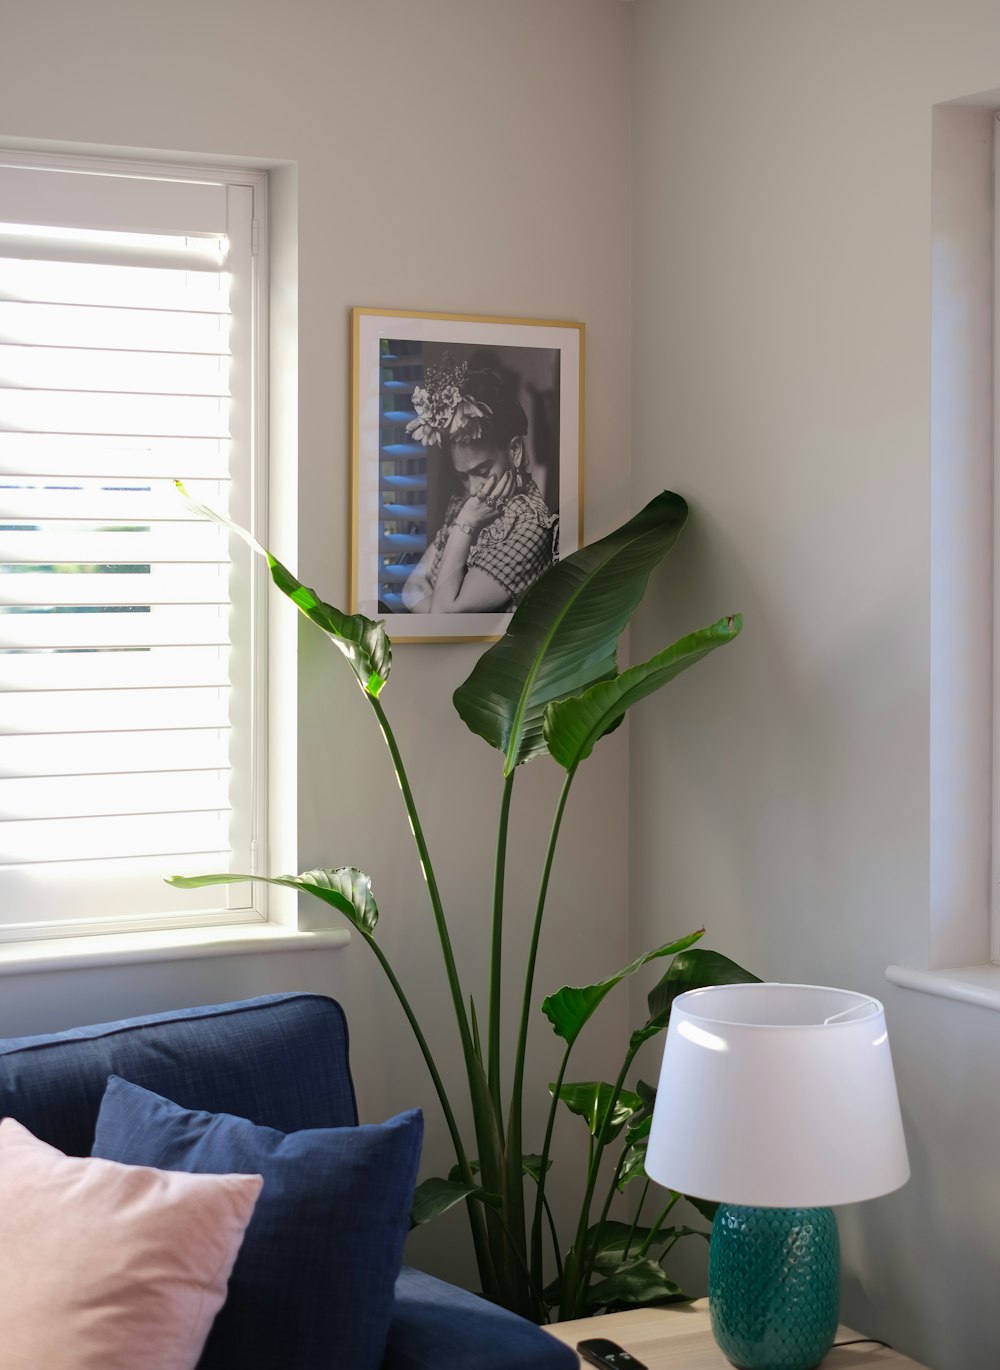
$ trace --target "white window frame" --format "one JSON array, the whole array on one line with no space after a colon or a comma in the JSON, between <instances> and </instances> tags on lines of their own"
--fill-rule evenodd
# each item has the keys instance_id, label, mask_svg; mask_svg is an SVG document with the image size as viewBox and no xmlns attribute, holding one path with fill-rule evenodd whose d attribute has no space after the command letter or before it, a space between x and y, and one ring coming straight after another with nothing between
<instances>
[{"instance_id":1,"label":"white window frame","mask_svg":"<svg viewBox=\"0 0 1000 1370\"><path fill-rule=\"evenodd\" d=\"M248 479L232 506L232 516L267 543L268 447L268 341L267 172L222 166L2 150L0 165L120 175L151 180L186 180L225 186L230 213L246 217L246 266L250 283L249 330L239 356L234 353L232 366L246 368L251 402L236 421L232 439L249 447ZM249 592L251 612L241 623L233 616L232 637L246 663L243 691L232 692L237 711L246 713L241 725L250 734L247 818L251 873L265 873L268 861L268 574L260 558L249 556L243 543L232 538L231 583ZM189 930L211 937L211 929L229 929L235 938L247 924L258 926L269 921L268 885L255 881L251 884L209 887L202 907L149 916L140 909L108 919L68 920L55 926L22 923L0 931L0 944L120 934L151 934ZM234 771L233 784L243 784ZM185 872L165 868L164 874Z\"/></svg>"},{"instance_id":2,"label":"white window frame","mask_svg":"<svg viewBox=\"0 0 1000 1370\"><path fill-rule=\"evenodd\" d=\"M887 966L886 979L899 986L1000 1011L1000 939L996 912L1000 858L1000 769L994 759L1000 713L998 657L1000 589L994 585L1000 517L994 508L998 466L996 398L1000 393L994 338L1000 304L995 300L998 269L995 144L1000 93L937 104L932 110L931 207L930 659L929 907L925 921L916 910L900 963Z\"/></svg>"}]
</instances>

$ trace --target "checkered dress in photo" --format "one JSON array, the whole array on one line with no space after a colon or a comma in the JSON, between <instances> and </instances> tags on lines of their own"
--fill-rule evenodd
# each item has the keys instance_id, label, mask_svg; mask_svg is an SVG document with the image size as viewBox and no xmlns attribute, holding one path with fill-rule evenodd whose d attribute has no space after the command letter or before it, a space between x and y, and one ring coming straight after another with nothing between
<instances>
[{"instance_id":1,"label":"checkered dress in photo","mask_svg":"<svg viewBox=\"0 0 1000 1370\"><path fill-rule=\"evenodd\" d=\"M483 571L499 584L509 596L504 612L514 609L530 587L557 559L558 516L551 513L534 482L528 479L522 489L506 503L498 517L479 531L470 548L467 565ZM442 555L450 531L468 497L461 495L452 498L447 506L445 520L434 541L435 555L428 577L431 586L435 585Z\"/></svg>"}]
</instances>

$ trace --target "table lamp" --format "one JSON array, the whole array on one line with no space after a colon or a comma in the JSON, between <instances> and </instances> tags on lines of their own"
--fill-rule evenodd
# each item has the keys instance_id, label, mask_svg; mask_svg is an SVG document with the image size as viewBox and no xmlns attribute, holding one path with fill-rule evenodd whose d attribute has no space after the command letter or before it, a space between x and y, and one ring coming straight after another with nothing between
<instances>
[{"instance_id":1,"label":"table lamp","mask_svg":"<svg viewBox=\"0 0 1000 1370\"><path fill-rule=\"evenodd\" d=\"M832 1346L839 1315L839 1242L832 1206L868 1199L896 1189L908 1179L909 1169L882 1003L869 996L838 989L778 982L712 986L680 994L672 1006L645 1165L651 1179L683 1194L719 1202L713 1225L709 1262L709 1301L714 1337L727 1358L741 1370L813 1370Z\"/></svg>"}]
</instances>

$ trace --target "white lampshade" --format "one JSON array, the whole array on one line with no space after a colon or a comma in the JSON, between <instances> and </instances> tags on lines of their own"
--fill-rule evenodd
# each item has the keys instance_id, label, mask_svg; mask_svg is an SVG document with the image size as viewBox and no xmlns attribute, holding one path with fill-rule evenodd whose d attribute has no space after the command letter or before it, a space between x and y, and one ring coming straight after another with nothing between
<instances>
[{"instance_id":1,"label":"white lampshade","mask_svg":"<svg viewBox=\"0 0 1000 1370\"><path fill-rule=\"evenodd\" d=\"M775 983L751 983L696 989L678 996L671 1011L645 1165L651 1179L681 1193L732 1204L766 1207L827 1207L875 1197L900 1187L910 1175L882 1003L869 996L833 988Z\"/></svg>"}]
</instances>

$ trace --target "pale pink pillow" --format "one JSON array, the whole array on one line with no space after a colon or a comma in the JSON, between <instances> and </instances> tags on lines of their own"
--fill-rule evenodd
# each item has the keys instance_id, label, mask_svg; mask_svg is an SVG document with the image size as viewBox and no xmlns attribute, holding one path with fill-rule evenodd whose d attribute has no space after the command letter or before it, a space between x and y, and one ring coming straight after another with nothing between
<instances>
[{"instance_id":1,"label":"pale pink pillow","mask_svg":"<svg viewBox=\"0 0 1000 1370\"><path fill-rule=\"evenodd\" d=\"M189 1174L122 1164L101 1159L70 1157L36 1138L14 1119L0 1121L0 1370L194 1370L213 1321L225 1299L228 1279L262 1185L261 1176Z\"/></svg>"}]
</instances>

